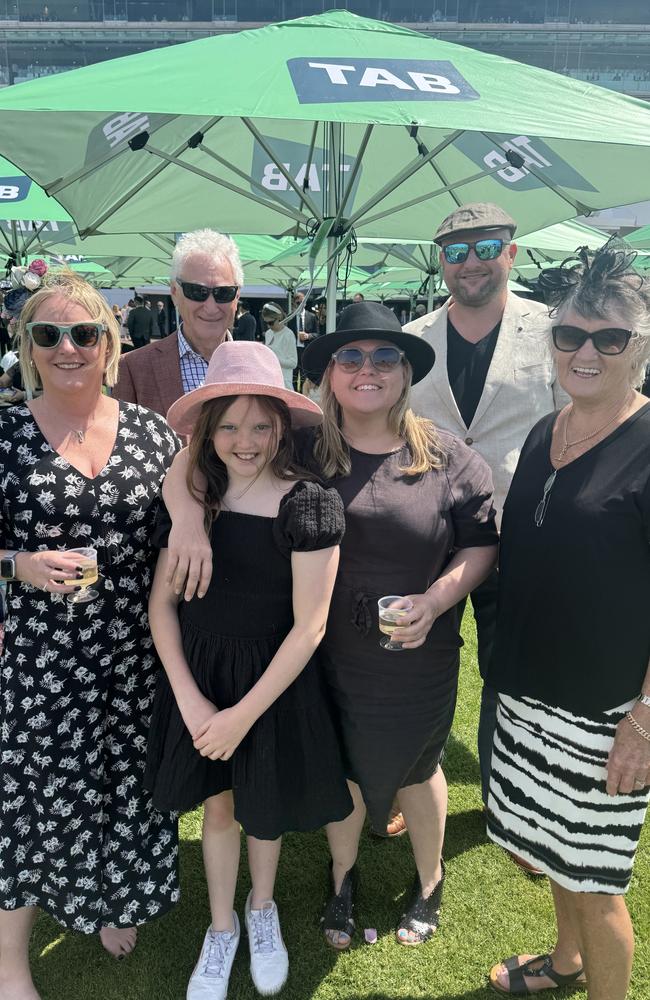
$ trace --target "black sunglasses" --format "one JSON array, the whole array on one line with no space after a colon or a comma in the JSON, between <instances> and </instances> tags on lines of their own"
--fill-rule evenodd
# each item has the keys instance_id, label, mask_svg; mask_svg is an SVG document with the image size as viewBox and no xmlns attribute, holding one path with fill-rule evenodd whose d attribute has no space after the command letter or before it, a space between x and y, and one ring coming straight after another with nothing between
<instances>
[{"instance_id":1,"label":"black sunglasses","mask_svg":"<svg viewBox=\"0 0 650 1000\"><path fill-rule=\"evenodd\" d=\"M394 370L401 362L404 357L404 352L395 346L380 346L371 351L365 351L359 348L353 347L344 348L332 354L332 360L344 371L348 373L356 373L362 369L366 359L370 359L373 366L378 372L388 372Z\"/></svg>"},{"instance_id":2,"label":"black sunglasses","mask_svg":"<svg viewBox=\"0 0 650 1000\"><path fill-rule=\"evenodd\" d=\"M468 258L470 249L474 250L477 258L482 261L494 260L500 256L505 246L509 245L510 241L493 238L487 238L473 243L465 242L452 243L442 247L442 252L447 262L451 264L457 264L464 263Z\"/></svg>"},{"instance_id":3,"label":"black sunglasses","mask_svg":"<svg viewBox=\"0 0 650 1000\"><path fill-rule=\"evenodd\" d=\"M593 346L601 355L617 355L622 353L627 347L632 336L632 331L619 328L604 328L593 332L587 331L579 327L568 325L557 325L552 327L553 342L557 350L564 352L574 352L580 349L588 339L591 339Z\"/></svg>"},{"instance_id":4,"label":"black sunglasses","mask_svg":"<svg viewBox=\"0 0 650 1000\"><path fill-rule=\"evenodd\" d=\"M96 346L102 334L107 330L107 326L100 322L80 322L69 325L38 321L26 323L26 328L34 344L42 348L53 349L59 345L64 335L68 335L75 347L83 349L92 348Z\"/></svg>"},{"instance_id":5,"label":"black sunglasses","mask_svg":"<svg viewBox=\"0 0 650 1000\"><path fill-rule=\"evenodd\" d=\"M239 289L239 286L226 285L222 286L209 287L198 283L188 282L177 280L185 297L191 301L204 302L212 295L216 303L231 303L235 298Z\"/></svg>"}]
</instances>

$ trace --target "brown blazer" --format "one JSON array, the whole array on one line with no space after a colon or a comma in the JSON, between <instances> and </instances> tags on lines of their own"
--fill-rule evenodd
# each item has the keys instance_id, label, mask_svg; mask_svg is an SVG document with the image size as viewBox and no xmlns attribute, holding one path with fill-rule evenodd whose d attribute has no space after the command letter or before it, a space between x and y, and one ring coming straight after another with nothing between
<instances>
[{"instance_id":1,"label":"brown blazer","mask_svg":"<svg viewBox=\"0 0 650 1000\"><path fill-rule=\"evenodd\" d=\"M177 332L167 337L125 354L120 360L118 381L111 392L115 398L139 404L155 411L165 417L171 405L183 395Z\"/></svg>"}]
</instances>

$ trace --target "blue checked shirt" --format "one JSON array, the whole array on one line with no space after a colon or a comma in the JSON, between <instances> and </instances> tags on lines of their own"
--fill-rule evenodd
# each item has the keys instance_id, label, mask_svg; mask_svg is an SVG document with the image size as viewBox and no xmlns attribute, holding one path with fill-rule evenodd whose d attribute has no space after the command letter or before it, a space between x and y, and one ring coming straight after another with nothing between
<instances>
[{"instance_id":1,"label":"blue checked shirt","mask_svg":"<svg viewBox=\"0 0 650 1000\"><path fill-rule=\"evenodd\" d=\"M178 334L178 339L181 379L184 394L203 385L208 367L208 363L200 354L196 353L184 336L180 328Z\"/></svg>"}]
</instances>

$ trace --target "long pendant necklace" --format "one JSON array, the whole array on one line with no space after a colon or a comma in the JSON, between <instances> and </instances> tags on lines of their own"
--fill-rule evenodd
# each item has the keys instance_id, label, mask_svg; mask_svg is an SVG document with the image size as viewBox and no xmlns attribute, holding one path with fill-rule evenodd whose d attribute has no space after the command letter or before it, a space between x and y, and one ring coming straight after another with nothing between
<instances>
[{"instance_id":1,"label":"long pendant necklace","mask_svg":"<svg viewBox=\"0 0 650 1000\"><path fill-rule=\"evenodd\" d=\"M564 431L564 442L561 450L556 459L557 462L563 462L568 451L570 449L595 437L612 424L623 411L627 405L630 397L629 393L621 406L607 422L592 432L580 438L570 442L568 440L568 429L569 419L573 409L573 404L571 404L565 420Z\"/></svg>"}]
</instances>

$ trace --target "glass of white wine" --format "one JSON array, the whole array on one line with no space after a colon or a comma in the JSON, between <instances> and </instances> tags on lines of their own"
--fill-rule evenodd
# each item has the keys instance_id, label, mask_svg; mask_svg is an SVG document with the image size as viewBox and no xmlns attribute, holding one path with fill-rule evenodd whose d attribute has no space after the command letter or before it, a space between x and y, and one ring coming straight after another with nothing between
<instances>
[{"instance_id":1,"label":"glass of white wine","mask_svg":"<svg viewBox=\"0 0 650 1000\"><path fill-rule=\"evenodd\" d=\"M90 547L83 547L66 550L78 556L78 565L83 575L81 579L75 578L62 581L68 586L82 587L82 589L66 596L68 601L73 604L90 602L98 598L100 594L90 586L98 581L98 570L97 551Z\"/></svg>"},{"instance_id":2,"label":"glass of white wine","mask_svg":"<svg viewBox=\"0 0 650 1000\"><path fill-rule=\"evenodd\" d=\"M383 635L380 641L380 646L389 651L399 651L403 649L402 642L392 641L392 634L399 625L401 619L413 609L413 604L410 599L395 595L381 597L378 602L379 622L379 628Z\"/></svg>"}]
</instances>

